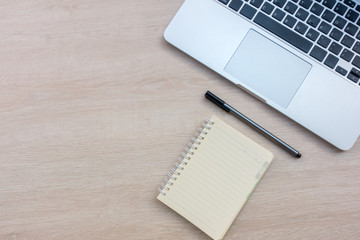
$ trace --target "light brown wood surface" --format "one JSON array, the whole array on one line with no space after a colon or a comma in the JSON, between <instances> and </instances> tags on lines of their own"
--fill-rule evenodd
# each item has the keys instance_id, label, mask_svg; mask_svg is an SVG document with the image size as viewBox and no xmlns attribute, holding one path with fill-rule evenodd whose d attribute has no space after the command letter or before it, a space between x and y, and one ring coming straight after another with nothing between
<instances>
[{"instance_id":1,"label":"light brown wood surface","mask_svg":"<svg viewBox=\"0 0 360 240\"><path fill-rule=\"evenodd\" d=\"M225 239L276 239L360 239L360 141L350 151L341 152L294 122L237 88L221 77L165 42L163 32L183 0L167 1L163 0L77 1L14 0L0 2L0 212L0 240L85 239L208 239L206 235L157 200L157 188L202 120L214 114L274 153L277 158L230 229ZM252 129L207 101L203 96L206 90L210 90L302 152L304 158L296 160Z\"/></svg>"}]
</instances>

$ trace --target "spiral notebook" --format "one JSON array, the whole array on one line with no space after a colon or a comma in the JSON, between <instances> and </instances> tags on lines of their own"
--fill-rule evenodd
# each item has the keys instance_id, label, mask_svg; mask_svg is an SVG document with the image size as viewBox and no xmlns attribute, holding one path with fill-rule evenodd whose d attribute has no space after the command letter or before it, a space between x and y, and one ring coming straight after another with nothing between
<instances>
[{"instance_id":1,"label":"spiral notebook","mask_svg":"<svg viewBox=\"0 0 360 240\"><path fill-rule=\"evenodd\" d=\"M159 189L160 193L157 198L159 200L192 223L212 238L215 239L222 239L267 169L270 165L273 159L273 155L267 150L234 129L214 115L211 119L206 121L192 139L182 156L168 175Z\"/></svg>"}]
</instances>

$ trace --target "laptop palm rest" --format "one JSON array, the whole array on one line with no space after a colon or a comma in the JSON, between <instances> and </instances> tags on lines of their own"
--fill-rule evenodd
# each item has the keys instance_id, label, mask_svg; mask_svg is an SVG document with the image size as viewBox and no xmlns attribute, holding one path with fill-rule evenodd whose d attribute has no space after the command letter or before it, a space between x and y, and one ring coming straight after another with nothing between
<instances>
[{"instance_id":1,"label":"laptop palm rest","mask_svg":"<svg viewBox=\"0 0 360 240\"><path fill-rule=\"evenodd\" d=\"M310 64L290 52L257 32L251 29L247 34L225 68L225 71L237 79L248 88L263 97L285 108L287 107L298 90L312 67Z\"/></svg>"}]
</instances>

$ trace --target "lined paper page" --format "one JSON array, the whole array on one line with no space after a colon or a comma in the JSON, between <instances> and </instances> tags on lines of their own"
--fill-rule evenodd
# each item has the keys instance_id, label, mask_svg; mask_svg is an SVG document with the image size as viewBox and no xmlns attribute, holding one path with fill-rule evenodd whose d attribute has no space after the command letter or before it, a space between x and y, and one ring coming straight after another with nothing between
<instances>
[{"instance_id":1,"label":"lined paper page","mask_svg":"<svg viewBox=\"0 0 360 240\"><path fill-rule=\"evenodd\" d=\"M273 159L273 155L268 151L231 127L218 118L214 116L210 119L214 124L207 124L211 128L206 135L202 132L201 136L205 139L197 138L201 143L195 151L193 155L189 154L187 156L191 158L186 166L182 164L183 170L177 169L180 173L176 180L172 180L173 184L166 185L169 189L165 195L159 194L158 199L188 220L214 239L222 239L228 229Z\"/></svg>"}]
</instances>

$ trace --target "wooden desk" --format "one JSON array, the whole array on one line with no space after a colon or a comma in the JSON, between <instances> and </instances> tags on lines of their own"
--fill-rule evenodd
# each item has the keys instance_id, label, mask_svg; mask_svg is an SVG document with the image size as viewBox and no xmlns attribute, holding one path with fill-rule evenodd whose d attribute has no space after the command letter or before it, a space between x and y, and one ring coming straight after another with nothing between
<instances>
[{"instance_id":1,"label":"wooden desk","mask_svg":"<svg viewBox=\"0 0 360 240\"><path fill-rule=\"evenodd\" d=\"M202 120L214 113L274 153L277 159L227 234L225 239L276 239L360 239L360 142L349 152L341 152L292 121L242 91L165 42L162 36L165 28L181 4L182 0L167 1L163 0L136 1L132 0L79 1L20 1L5 1L1 4L0 37L0 228L0 240L79 239L209 239L202 232L156 200L157 188ZM208 88L250 117L301 151L304 156L300 161L294 159L250 128L206 101L203 95Z\"/></svg>"}]
</instances>

